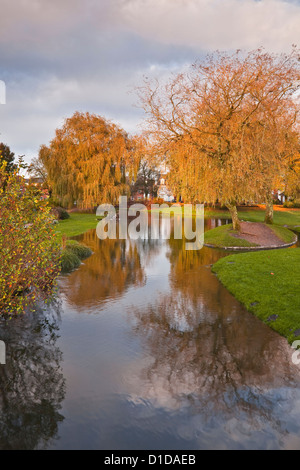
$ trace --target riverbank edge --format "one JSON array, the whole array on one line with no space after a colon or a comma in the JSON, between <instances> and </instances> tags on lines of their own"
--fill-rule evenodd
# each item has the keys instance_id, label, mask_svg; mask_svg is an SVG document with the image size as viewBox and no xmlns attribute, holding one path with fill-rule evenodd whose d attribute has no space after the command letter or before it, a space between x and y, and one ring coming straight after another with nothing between
<instances>
[{"instance_id":1,"label":"riverbank edge","mask_svg":"<svg viewBox=\"0 0 300 470\"><path fill-rule=\"evenodd\" d=\"M290 229L277 224L273 226L268 227L276 236L281 243L274 244L274 239L272 244L268 245L263 245L256 243L252 243L238 236L238 231L234 231L234 235L232 235L232 224L225 224L206 231L204 236L204 246L214 249L219 249L229 251L255 251L285 248L295 245L298 240L298 235ZM256 221L252 226L265 226L265 224ZM211 243L205 242L206 238L213 239L208 241L217 241L217 243ZM279 228L282 233L277 234Z\"/></svg>"},{"instance_id":2,"label":"riverbank edge","mask_svg":"<svg viewBox=\"0 0 300 470\"><path fill-rule=\"evenodd\" d=\"M80 242L76 241L77 245L80 245L81 249L76 249L73 245L73 253L72 250L72 245L67 242L74 241L74 237L77 237L92 229L96 229L99 219L95 214L83 213L70 213L70 218L60 221L55 227L58 240L62 242L63 237L65 237L67 245L66 247L62 248L61 259L61 275L67 274L79 268L83 260L87 259L88 257L92 256L93 252L89 247ZM86 252L88 248L89 253ZM67 227L67 230L63 229Z\"/></svg>"},{"instance_id":3,"label":"riverbank edge","mask_svg":"<svg viewBox=\"0 0 300 470\"><path fill-rule=\"evenodd\" d=\"M267 251L265 259L263 249L259 252L234 253L220 259L211 266L211 271L228 291L252 314L269 327L286 339L290 345L295 341L300 339L300 330L299 303L294 293L296 289L295 278L300 275L294 272L299 265L299 259L300 248L291 249L287 248L285 252L273 248L274 257L271 255L272 251ZM291 259L286 259L287 254Z\"/></svg>"},{"instance_id":4,"label":"riverbank edge","mask_svg":"<svg viewBox=\"0 0 300 470\"><path fill-rule=\"evenodd\" d=\"M203 246L215 249L218 249L230 251L243 251L241 252L250 251L255 251L270 250L286 248L290 247L296 244L298 240L298 236L296 234L294 240L294 241L290 243L282 245L277 245L246 247L228 247L209 244L204 243Z\"/></svg>"}]
</instances>

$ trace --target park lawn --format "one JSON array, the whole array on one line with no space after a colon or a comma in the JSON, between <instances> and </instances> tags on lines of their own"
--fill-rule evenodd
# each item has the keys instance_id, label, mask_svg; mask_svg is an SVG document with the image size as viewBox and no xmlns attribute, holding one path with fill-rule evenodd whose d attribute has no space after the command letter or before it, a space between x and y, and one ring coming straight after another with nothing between
<instances>
[{"instance_id":1,"label":"park lawn","mask_svg":"<svg viewBox=\"0 0 300 470\"><path fill-rule=\"evenodd\" d=\"M248 242L248 241L234 237L233 235L238 234L238 231L234 231L232 228L232 224L227 224L225 225L219 226L204 233L204 243L207 244L225 248L232 247L253 247L258 246L257 244ZM268 227L276 234L279 239L288 244L289 243L295 242L295 234L291 231L283 226L277 225L269 225Z\"/></svg>"},{"instance_id":2,"label":"park lawn","mask_svg":"<svg viewBox=\"0 0 300 470\"><path fill-rule=\"evenodd\" d=\"M76 236L81 234L91 229L95 229L100 219L94 214L78 213L70 213L70 219L61 220L55 227L56 232L60 238L64 235L68 238Z\"/></svg>"},{"instance_id":3,"label":"park lawn","mask_svg":"<svg viewBox=\"0 0 300 470\"><path fill-rule=\"evenodd\" d=\"M253 246L254 247L258 245L253 244L245 240L233 237L232 235L239 232L232 229L232 224L225 225L219 226L204 233L204 243L207 244L214 245L220 247L249 247Z\"/></svg>"},{"instance_id":4,"label":"park lawn","mask_svg":"<svg viewBox=\"0 0 300 470\"><path fill-rule=\"evenodd\" d=\"M228 290L254 314L273 329L286 338L291 343L295 340L300 338L300 298L299 294L300 276L300 248L286 248L284 249L243 253L231 255L221 259L213 265L212 270Z\"/></svg>"}]
</instances>

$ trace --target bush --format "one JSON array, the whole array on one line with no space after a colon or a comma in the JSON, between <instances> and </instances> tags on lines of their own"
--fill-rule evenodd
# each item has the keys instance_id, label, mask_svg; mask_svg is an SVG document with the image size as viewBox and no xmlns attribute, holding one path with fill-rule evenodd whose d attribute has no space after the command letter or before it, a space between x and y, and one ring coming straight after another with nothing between
<instances>
[{"instance_id":1,"label":"bush","mask_svg":"<svg viewBox=\"0 0 300 470\"><path fill-rule=\"evenodd\" d=\"M77 255L73 252L67 248L62 251L61 262L61 269L62 273L65 273L70 272L75 269L79 267L81 263L81 261Z\"/></svg>"},{"instance_id":2,"label":"bush","mask_svg":"<svg viewBox=\"0 0 300 470\"><path fill-rule=\"evenodd\" d=\"M51 210L51 212L54 216L56 219L60 220L64 220L70 218L70 217L69 213L63 208L58 206L57 207L53 207Z\"/></svg>"},{"instance_id":3,"label":"bush","mask_svg":"<svg viewBox=\"0 0 300 470\"><path fill-rule=\"evenodd\" d=\"M66 250L68 250L75 254L77 256L78 256L80 260L88 258L92 254L92 250L88 247L87 246L76 241L70 240L67 243Z\"/></svg>"},{"instance_id":4,"label":"bush","mask_svg":"<svg viewBox=\"0 0 300 470\"><path fill-rule=\"evenodd\" d=\"M54 282L60 271L60 248L57 242L56 235L52 227L53 218L50 214L51 209L48 203L41 198L41 193L30 185L26 185L25 180L19 173L19 167L9 174L5 173L5 167L0 167L0 217L1 221L0 232L0 253L1 257L0 270L0 314L6 314L10 315L23 312L26 307L31 306L38 300L45 299L52 293Z\"/></svg>"},{"instance_id":5,"label":"bush","mask_svg":"<svg viewBox=\"0 0 300 470\"><path fill-rule=\"evenodd\" d=\"M82 260L88 258L92 253L91 249L85 245L73 240L68 240L65 247L62 251L61 264L61 271L64 273L70 272L75 269L77 269L80 265Z\"/></svg>"}]
</instances>

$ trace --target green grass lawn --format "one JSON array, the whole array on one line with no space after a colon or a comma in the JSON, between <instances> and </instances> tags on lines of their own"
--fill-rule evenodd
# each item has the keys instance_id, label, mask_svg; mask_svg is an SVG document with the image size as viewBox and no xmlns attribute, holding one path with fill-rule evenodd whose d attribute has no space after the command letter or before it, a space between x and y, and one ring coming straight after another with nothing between
<instances>
[{"instance_id":1,"label":"green grass lawn","mask_svg":"<svg viewBox=\"0 0 300 470\"><path fill-rule=\"evenodd\" d=\"M292 243L295 239L295 234L291 231L284 227L280 225L274 225L268 225L268 227L274 232L276 236L286 243Z\"/></svg>"},{"instance_id":2,"label":"green grass lawn","mask_svg":"<svg viewBox=\"0 0 300 470\"><path fill-rule=\"evenodd\" d=\"M283 336L291 343L295 340L300 338L300 298L299 294L300 278L300 248L287 248L283 249L235 254L221 259L211 267L225 287L240 301L245 305L247 309Z\"/></svg>"},{"instance_id":3,"label":"green grass lawn","mask_svg":"<svg viewBox=\"0 0 300 470\"><path fill-rule=\"evenodd\" d=\"M68 238L79 235L91 229L95 229L100 218L97 219L95 214L75 213L70 213L70 218L68 219L62 220L54 227L59 237L63 237L61 236L64 235Z\"/></svg>"},{"instance_id":4,"label":"green grass lawn","mask_svg":"<svg viewBox=\"0 0 300 470\"><path fill-rule=\"evenodd\" d=\"M253 247L258 246L257 244L248 242L248 241L231 236L239 233L232 230L232 224L228 224L226 225L220 226L205 232L204 237L204 243L214 245L220 247ZM284 242L289 243L293 242L295 238L295 234L291 231L284 227L279 225L272 225L268 227Z\"/></svg>"},{"instance_id":5,"label":"green grass lawn","mask_svg":"<svg viewBox=\"0 0 300 470\"><path fill-rule=\"evenodd\" d=\"M232 230L232 224L226 224L228 225L219 226L204 233L204 243L213 245L221 247L245 247L258 246L255 244L253 244L245 240L233 237L232 235L239 232Z\"/></svg>"}]
</instances>

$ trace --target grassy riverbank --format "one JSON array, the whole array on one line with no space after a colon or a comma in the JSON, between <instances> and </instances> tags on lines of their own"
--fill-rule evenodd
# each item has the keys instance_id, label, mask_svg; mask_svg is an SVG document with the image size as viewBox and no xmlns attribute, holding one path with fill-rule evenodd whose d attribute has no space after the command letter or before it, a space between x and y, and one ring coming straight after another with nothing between
<instances>
[{"instance_id":1,"label":"grassy riverbank","mask_svg":"<svg viewBox=\"0 0 300 470\"><path fill-rule=\"evenodd\" d=\"M100 219L97 219L95 214L75 213L70 213L70 218L63 220L59 221L59 222L55 227L56 232L61 239L64 234L68 238L76 236L81 234L91 229L95 229Z\"/></svg>"},{"instance_id":2,"label":"grassy riverbank","mask_svg":"<svg viewBox=\"0 0 300 470\"><path fill-rule=\"evenodd\" d=\"M75 213L70 213L70 218L59 221L60 222L54 226L59 240L63 245L63 239L64 235L68 239L71 237L78 236L91 229L95 229L99 221L95 214ZM73 240L66 240L66 246L62 248L61 265L61 269L62 273L67 273L79 267L82 260L83 260L92 255L92 250L86 246Z\"/></svg>"},{"instance_id":3,"label":"grassy riverbank","mask_svg":"<svg viewBox=\"0 0 300 470\"><path fill-rule=\"evenodd\" d=\"M237 238L240 232L232 230L232 224L228 224L219 226L204 233L204 240L205 244L213 245L217 247L253 247L258 246L258 244L250 242L241 238ZM293 242L295 238L295 234L291 231L283 226L275 225L267 225L268 229L276 235L282 241L287 244Z\"/></svg>"},{"instance_id":4,"label":"grassy riverbank","mask_svg":"<svg viewBox=\"0 0 300 470\"><path fill-rule=\"evenodd\" d=\"M211 268L228 290L240 301L245 305L247 309L283 336L291 343L296 339L300 339L300 298L298 294L300 282L300 248L287 248L285 249L235 254L221 259Z\"/></svg>"},{"instance_id":5,"label":"grassy riverbank","mask_svg":"<svg viewBox=\"0 0 300 470\"><path fill-rule=\"evenodd\" d=\"M219 247L251 247L258 246L255 244L242 239L236 238L233 236L238 234L238 231L234 231L232 228L232 224L226 224L228 225L223 225L210 230L204 233L204 243L212 245Z\"/></svg>"}]
</instances>

